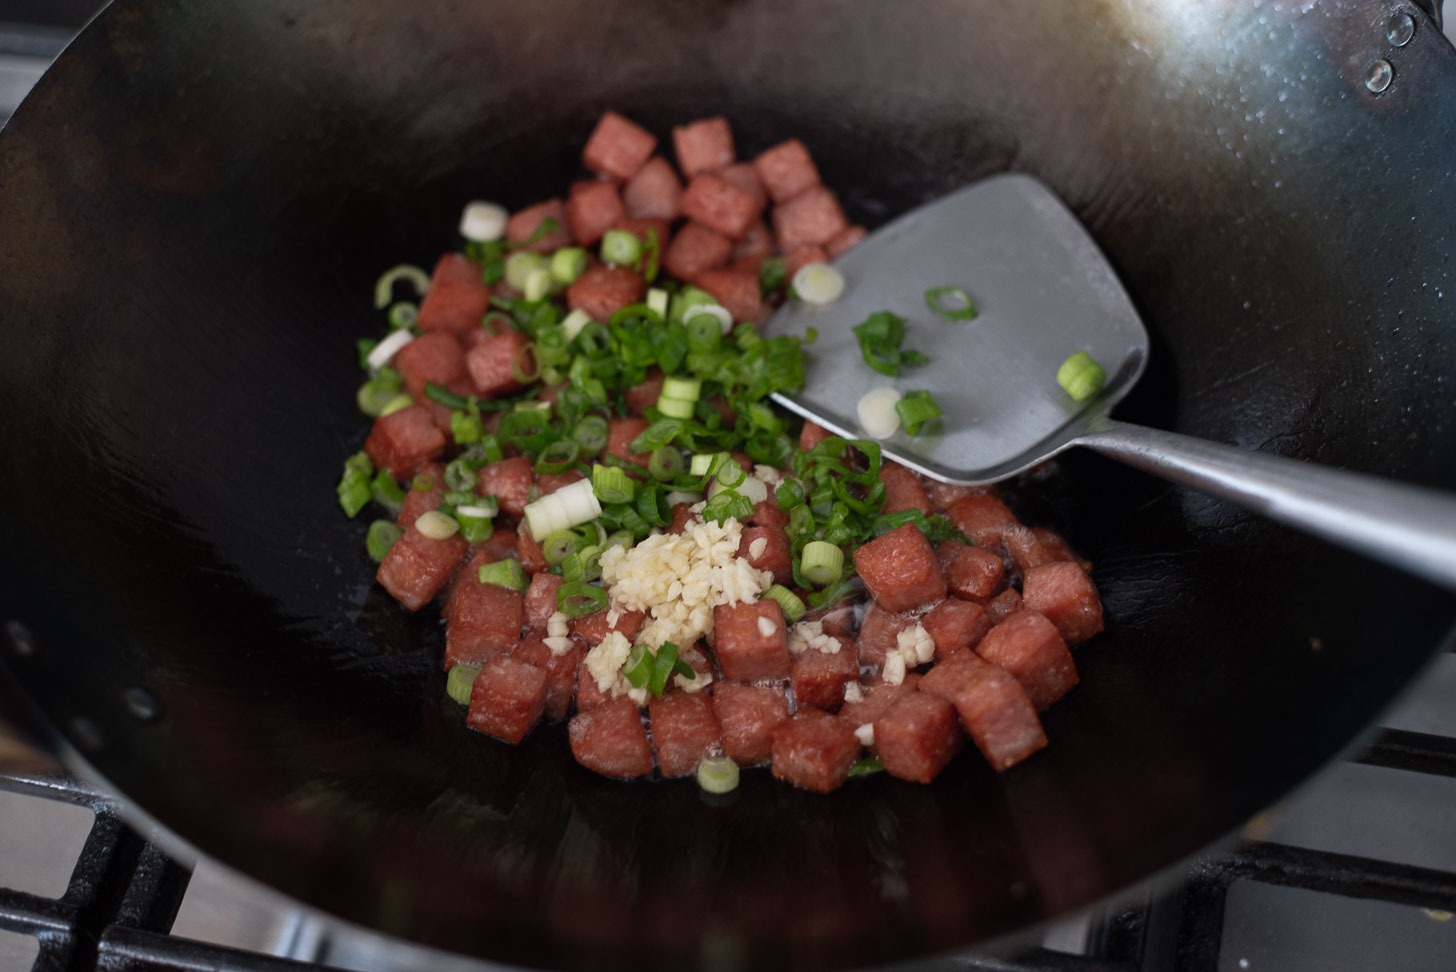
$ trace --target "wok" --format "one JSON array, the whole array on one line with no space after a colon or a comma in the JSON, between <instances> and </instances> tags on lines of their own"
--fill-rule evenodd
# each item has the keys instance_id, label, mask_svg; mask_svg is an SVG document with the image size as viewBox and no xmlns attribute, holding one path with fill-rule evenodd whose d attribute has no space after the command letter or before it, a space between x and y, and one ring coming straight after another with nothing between
<instances>
[{"instance_id":1,"label":"wok","mask_svg":"<svg viewBox=\"0 0 1456 972\"><path fill-rule=\"evenodd\" d=\"M339 917L430 946L533 966L814 968L879 963L992 941L1147 878L1234 829L1348 747L1449 636L1452 594L1091 455L1068 455L1012 491L1024 516L1059 527L1094 564L1110 630L1078 651L1083 685L1047 714L1050 750L1002 777L966 757L929 787L871 778L824 799L749 772L733 800L708 805L691 782L621 785L575 767L558 731L539 731L518 749L467 732L444 696L436 615L408 617L372 586L359 526L338 515L331 486L366 427L353 408L353 338L375 329L370 284L384 267L452 249L458 206L474 196L519 206L561 191L596 115L612 106L664 134L672 123L725 111L746 155L791 135L806 140L855 219L872 224L996 170L1033 172L1066 199L1111 258L1154 335L1148 375L1119 414L1137 422L1448 490L1456 489L1456 287L1452 280L1456 59L1428 13L1414 4L1344 0L1276 6L1186 2L872 3L547 0L530 4L371 0L259 0L245 4L119 0L76 40L0 135L0 470L4 681L54 728L54 745L198 851Z\"/></svg>"}]
</instances>

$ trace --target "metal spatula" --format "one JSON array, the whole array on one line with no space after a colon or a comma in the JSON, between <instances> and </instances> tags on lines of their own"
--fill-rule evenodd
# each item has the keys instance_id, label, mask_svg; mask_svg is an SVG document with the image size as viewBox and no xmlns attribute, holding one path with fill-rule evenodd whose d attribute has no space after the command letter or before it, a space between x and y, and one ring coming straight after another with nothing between
<instances>
[{"instance_id":1,"label":"metal spatula","mask_svg":"<svg viewBox=\"0 0 1456 972\"><path fill-rule=\"evenodd\" d=\"M1084 446L1171 481L1214 495L1456 589L1456 498L1442 493L1114 421L1108 415L1139 378L1148 359L1149 338L1127 294L1086 230L1048 188L1026 175L1000 175L978 183L910 213L873 234L835 262L847 281L843 296L824 307L791 300L768 321L769 333L802 335L812 326L818 337L808 349L805 387L801 392L774 396L786 407L842 435L862 437L856 410L860 397L872 388L929 389L945 413L932 434L909 436L902 430L881 442L887 456L945 483L984 484L1008 478L1071 446ZM931 361L891 379L867 367L851 328L878 311L891 311L908 320L904 347L923 351ZM1101 391L1082 402L1074 401L1055 380L1060 365L1076 351L1087 351L1108 373ZM970 321L949 322L927 307L925 291L948 285L964 287L973 297L979 313Z\"/></svg>"}]
</instances>

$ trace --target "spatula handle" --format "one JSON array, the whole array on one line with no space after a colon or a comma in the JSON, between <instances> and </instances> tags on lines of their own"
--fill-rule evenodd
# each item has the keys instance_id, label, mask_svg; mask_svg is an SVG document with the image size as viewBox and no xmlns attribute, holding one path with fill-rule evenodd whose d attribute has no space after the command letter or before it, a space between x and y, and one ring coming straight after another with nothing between
<instances>
[{"instance_id":1,"label":"spatula handle","mask_svg":"<svg viewBox=\"0 0 1456 972\"><path fill-rule=\"evenodd\" d=\"M1243 506L1268 517L1456 589L1456 496L1381 479L1139 426L1106 421L1078 440L1079 444L1152 474Z\"/></svg>"}]
</instances>

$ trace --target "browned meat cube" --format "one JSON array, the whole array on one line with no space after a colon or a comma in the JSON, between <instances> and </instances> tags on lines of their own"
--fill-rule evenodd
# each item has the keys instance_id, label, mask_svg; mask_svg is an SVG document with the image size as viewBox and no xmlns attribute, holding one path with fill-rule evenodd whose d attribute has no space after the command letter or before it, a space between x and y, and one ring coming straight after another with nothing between
<instances>
[{"instance_id":1,"label":"browned meat cube","mask_svg":"<svg viewBox=\"0 0 1456 972\"><path fill-rule=\"evenodd\" d=\"M812 449L826 438L830 437L832 433L827 429L810 420L805 419L801 430L799 445L801 450L807 451Z\"/></svg>"},{"instance_id":2,"label":"browned meat cube","mask_svg":"<svg viewBox=\"0 0 1456 972\"><path fill-rule=\"evenodd\" d=\"M397 601L410 611L415 611L431 601L442 591L468 550L468 543L457 534L444 540L436 540L426 537L412 525L390 549L377 570L376 579Z\"/></svg>"},{"instance_id":3,"label":"browned meat cube","mask_svg":"<svg viewBox=\"0 0 1456 972\"><path fill-rule=\"evenodd\" d=\"M727 679L745 681L785 678L789 676L790 666L783 611L775 601L765 599L756 602L718 605L713 612L713 650L719 666Z\"/></svg>"},{"instance_id":4,"label":"browned meat cube","mask_svg":"<svg viewBox=\"0 0 1456 972\"><path fill-rule=\"evenodd\" d=\"M640 384L626 390L623 396L630 415L640 417L647 408L655 405L661 393L665 377L660 368L653 366L647 370L646 379Z\"/></svg>"},{"instance_id":5,"label":"browned meat cube","mask_svg":"<svg viewBox=\"0 0 1456 972\"><path fill-rule=\"evenodd\" d=\"M519 743L540 719L545 709L548 684L546 672L523 661L503 655L488 660L473 683L466 723L468 727L510 743Z\"/></svg>"},{"instance_id":6,"label":"browned meat cube","mask_svg":"<svg viewBox=\"0 0 1456 972\"><path fill-rule=\"evenodd\" d=\"M530 383L522 378L533 373L534 367L530 337L522 332L512 331L484 338L466 353L466 363L471 381L477 394L484 398L492 398L518 391Z\"/></svg>"},{"instance_id":7,"label":"browned meat cube","mask_svg":"<svg viewBox=\"0 0 1456 972\"><path fill-rule=\"evenodd\" d=\"M621 778L648 776L654 768L652 752L638 707L626 696L607 699L573 717L568 728L569 743L574 756L580 764L602 775Z\"/></svg>"},{"instance_id":8,"label":"browned meat cube","mask_svg":"<svg viewBox=\"0 0 1456 972\"><path fill-rule=\"evenodd\" d=\"M927 479L923 484L933 507L939 512L945 513L956 503L968 497L983 495L995 491L993 486L966 486L950 484Z\"/></svg>"},{"instance_id":9,"label":"browned meat cube","mask_svg":"<svg viewBox=\"0 0 1456 972\"><path fill-rule=\"evenodd\" d=\"M852 248L864 239L869 234L864 226L854 225L845 228L828 242L826 246L831 258L835 258Z\"/></svg>"},{"instance_id":10,"label":"browned meat cube","mask_svg":"<svg viewBox=\"0 0 1456 972\"><path fill-rule=\"evenodd\" d=\"M425 512L436 509L442 504L445 489L443 475L445 466L439 462L427 463L412 479L407 488L396 523L402 528L408 528Z\"/></svg>"},{"instance_id":11,"label":"browned meat cube","mask_svg":"<svg viewBox=\"0 0 1456 972\"><path fill-rule=\"evenodd\" d=\"M578 712L586 711L611 698L610 694L601 690L598 686L589 669L584 665L578 665L575 705Z\"/></svg>"},{"instance_id":12,"label":"browned meat cube","mask_svg":"<svg viewBox=\"0 0 1456 972\"><path fill-rule=\"evenodd\" d=\"M971 546L955 541L944 541L937 546L936 551L949 591L958 597L982 603L987 602L999 592L1005 583L1005 565L1000 556L984 548Z\"/></svg>"},{"instance_id":13,"label":"browned meat cube","mask_svg":"<svg viewBox=\"0 0 1456 972\"><path fill-rule=\"evenodd\" d=\"M760 271L764 261L775 254L775 247L772 236L764 222L760 220L749 227L741 239L735 242L729 258L731 268L756 274ZM724 170L724 177L726 180L728 170Z\"/></svg>"},{"instance_id":14,"label":"browned meat cube","mask_svg":"<svg viewBox=\"0 0 1456 972\"><path fill-rule=\"evenodd\" d=\"M678 503L672 507L672 518L665 532L672 534L679 535L684 532L689 524L699 519L692 509L693 504L687 503Z\"/></svg>"},{"instance_id":15,"label":"browned meat cube","mask_svg":"<svg viewBox=\"0 0 1456 972\"><path fill-rule=\"evenodd\" d=\"M1029 610L1041 613L1057 627L1068 644L1078 644L1103 631L1103 616L1100 598L1089 576L1077 563L1067 561L1049 563L1026 571L1022 588L1023 604Z\"/></svg>"},{"instance_id":16,"label":"browned meat cube","mask_svg":"<svg viewBox=\"0 0 1456 972\"><path fill-rule=\"evenodd\" d=\"M887 772L898 778L921 783L930 783L961 748L964 738L954 705L943 698L917 690L903 695L889 706L883 714L873 722L876 752Z\"/></svg>"},{"instance_id":17,"label":"browned meat cube","mask_svg":"<svg viewBox=\"0 0 1456 972\"><path fill-rule=\"evenodd\" d=\"M580 644L574 644L565 652L555 653L546 645L543 634L532 632L525 636L511 653L512 657L541 669L547 676L547 690L544 713L545 717L553 721L565 719L570 712L577 681L577 673L586 651Z\"/></svg>"},{"instance_id":18,"label":"browned meat cube","mask_svg":"<svg viewBox=\"0 0 1456 972\"><path fill-rule=\"evenodd\" d=\"M825 653L812 649L793 655L791 659L791 686L800 704L831 712L839 709L844 699L845 684L859 680L859 660L852 644L839 638L841 649L835 653Z\"/></svg>"},{"instance_id":19,"label":"browned meat cube","mask_svg":"<svg viewBox=\"0 0 1456 972\"><path fill-rule=\"evenodd\" d=\"M1025 687L1029 697L1038 710L1045 709L1077 684L1079 680L1071 654L1055 625L1038 613L1024 609L1011 615L993 627L976 648L976 653L986 660L1010 672Z\"/></svg>"},{"instance_id":20,"label":"browned meat cube","mask_svg":"<svg viewBox=\"0 0 1456 972\"><path fill-rule=\"evenodd\" d=\"M974 653L960 653L945 663L935 667L920 680L920 692L938 695L954 705L963 724L980 751L997 771L1004 771L1047 745L1047 740L1035 709L1021 684L1006 671L977 657Z\"/></svg>"},{"instance_id":21,"label":"browned meat cube","mask_svg":"<svg viewBox=\"0 0 1456 972\"><path fill-rule=\"evenodd\" d=\"M443 454L447 439L433 421L428 410L418 405L412 405L376 419L363 449L377 468L387 469L397 481L406 481L426 462Z\"/></svg>"},{"instance_id":22,"label":"browned meat cube","mask_svg":"<svg viewBox=\"0 0 1456 972\"><path fill-rule=\"evenodd\" d=\"M757 273L731 269L711 269L700 272L692 278L695 285L712 295L732 316L735 321L749 321L761 324L767 317L768 309L762 300Z\"/></svg>"},{"instance_id":23,"label":"browned meat cube","mask_svg":"<svg viewBox=\"0 0 1456 972\"><path fill-rule=\"evenodd\" d=\"M716 174L725 181L730 183L751 197L756 208L761 212L765 210L769 201L766 189L759 178L756 169L750 161L725 166L717 170ZM765 240L771 240L763 223L759 221L751 231L756 228L763 230Z\"/></svg>"},{"instance_id":24,"label":"browned meat cube","mask_svg":"<svg viewBox=\"0 0 1456 972\"><path fill-rule=\"evenodd\" d=\"M944 512L954 525L979 547L995 551L1003 548L1006 531L1020 527L1019 522L1005 504L992 493L980 493L961 497Z\"/></svg>"},{"instance_id":25,"label":"browned meat cube","mask_svg":"<svg viewBox=\"0 0 1456 972\"><path fill-rule=\"evenodd\" d=\"M602 115L583 148L582 159L584 168L621 181L629 179L639 170L652 154L657 144L657 138L640 126L616 112L608 111Z\"/></svg>"},{"instance_id":26,"label":"browned meat cube","mask_svg":"<svg viewBox=\"0 0 1456 972\"><path fill-rule=\"evenodd\" d=\"M988 616L994 625L1022 608L1022 598L1020 592L1013 588L1008 588L998 594L985 605Z\"/></svg>"},{"instance_id":27,"label":"browned meat cube","mask_svg":"<svg viewBox=\"0 0 1456 972\"><path fill-rule=\"evenodd\" d=\"M579 244L588 247L596 245L608 229L627 217L619 191L614 183L607 181L582 181L573 185L565 205L566 214L573 235Z\"/></svg>"},{"instance_id":28,"label":"browned meat cube","mask_svg":"<svg viewBox=\"0 0 1456 972\"><path fill-rule=\"evenodd\" d=\"M710 754L720 741L720 729L710 698L702 693L671 692L660 698L650 699L649 706L652 742L660 772L665 777L679 777L692 774L702 759Z\"/></svg>"},{"instance_id":29,"label":"browned meat cube","mask_svg":"<svg viewBox=\"0 0 1456 972\"><path fill-rule=\"evenodd\" d=\"M447 604L445 665L447 669L459 664L479 665L499 654L513 649L520 640L524 618L522 592L493 584L481 583L477 577L464 577L452 590Z\"/></svg>"},{"instance_id":30,"label":"browned meat cube","mask_svg":"<svg viewBox=\"0 0 1456 972\"><path fill-rule=\"evenodd\" d=\"M524 615L526 626L533 630L544 631L550 618L558 610L557 593L563 583L563 578L559 575L542 571L533 575L524 596Z\"/></svg>"},{"instance_id":31,"label":"browned meat cube","mask_svg":"<svg viewBox=\"0 0 1456 972\"><path fill-rule=\"evenodd\" d=\"M783 530L787 528L789 517L778 505L777 501L771 494L769 498L755 504L754 511L748 522L754 526L771 527Z\"/></svg>"},{"instance_id":32,"label":"browned meat cube","mask_svg":"<svg viewBox=\"0 0 1456 972\"><path fill-rule=\"evenodd\" d=\"M679 216L682 184L671 164L661 156L655 156L646 162L623 188L622 197L626 214L632 218L650 218L672 220Z\"/></svg>"},{"instance_id":33,"label":"browned meat cube","mask_svg":"<svg viewBox=\"0 0 1456 972\"><path fill-rule=\"evenodd\" d=\"M698 644L680 649L678 658L694 670L699 676L706 675L710 678L716 678L716 673L705 646L700 641ZM674 684L670 682L670 687Z\"/></svg>"},{"instance_id":34,"label":"browned meat cube","mask_svg":"<svg viewBox=\"0 0 1456 972\"><path fill-rule=\"evenodd\" d=\"M849 769L860 754L861 746L852 728L830 715L806 708L774 730L771 770L775 777L802 788L827 794L847 781Z\"/></svg>"},{"instance_id":35,"label":"browned meat cube","mask_svg":"<svg viewBox=\"0 0 1456 972\"><path fill-rule=\"evenodd\" d=\"M441 257L435 266L429 286L420 304L417 326L425 332L438 331L460 334L479 327L483 317L488 310L491 293L489 287L484 284L480 267L462 254L450 253Z\"/></svg>"},{"instance_id":36,"label":"browned meat cube","mask_svg":"<svg viewBox=\"0 0 1456 972\"><path fill-rule=\"evenodd\" d=\"M892 704L904 696L915 692L918 684L918 676L907 676L906 681L896 686L882 682L873 682L862 685L860 689L861 701L845 702L837 717L852 729L868 724L872 724L884 714Z\"/></svg>"},{"instance_id":37,"label":"browned meat cube","mask_svg":"<svg viewBox=\"0 0 1456 972\"><path fill-rule=\"evenodd\" d=\"M821 183L818 170L805 146L797 139L791 139L762 152L753 162L758 176L775 203L782 203Z\"/></svg>"},{"instance_id":38,"label":"browned meat cube","mask_svg":"<svg viewBox=\"0 0 1456 972\"><path fill-rule=\"evenodd\" d=\"M784 528L768 526L751 526L742 529L738 555L748 561L754 568L771 572L776 582L787 585L792 582L792 559L790 543Z\"/></svg>"},{"instance_id":39,"label":"browned meat cube","mask_svg":"<svg viewBox=\"0 0 1456 972\"><path fill-rule=\"evenodd\" d=\"M673 128L674 145L679 167L685 176L691 177L701 172L714 170L732 164L735 158L734 141L730 125L726 118L718 116L699 120Z\"/></svg>"},{"instance_id":40,"label":"browned meat cube","mask_svg":"<svg viewBox=\"0 0 1456 972\"><path fill-rule=\"evenodd\" d=\"M584 310L592 320L605 323L621 308L642 301L646 291L646 283L641 274L627 267L597 265L589 268L568 287L566 295L569 308Z\"/></svg>"},{"instance_id":41,"label":"browned meat cube","mask_svg":"<svg viewBox=\"0 0 1456 972\"><path fill-rule=\"evenodd\" d=\"M776 686L750 685L742 682L724 681L713 685L713 706L721 728L722 742L725 754L741 766L751 766L769 762L772 754L773 734L778 725L789 718L788 702L784 690Z\"/></svg>"},{"instance_id":42,"label":"browned meat cube","mask_svg":"<svg viewBox=\"0 0 1456 972\"><path fill-rule=\"evenodd\" d=\"M798 247L808 245L824 245L849 226L835 193L821 186L808 189L773 210L772 219L775 237L781 251L787 253Z\"/></svg>"},{"instance_id":43,"label":"browned meat cube","mask_svg":"<svg viewBox=\"0 0 1456 972\"><path fill-rule=\"evenodd\" d=\"M918 622L913 615L892 612L872 600L866 607L856 639L858 659L862 666L882 666L887 654L896 648L899 633Z\"/></svg>"},{"instance_id":44,"label":"browned meat cube","mask_svg":"<svg viewBox=\"0 0 1456 972\"><path fill-rule=\"evenodd\" d=\"M935 642L935 659L938 663L955 652L975 648L993 625L981 604L949 597L930 611L920 621Z\"/></svg>"},{"instance_id":45,"label":"browned meat cube","mask_svg":"<svg viewBox=\"0 0 1456 972\"><path fill-rule=\"evenodd\" d=\"M541 496L546 496L566 486L587 478L579 469L569 469L560 473L541 473L537 475L537 485Z\"/></svg>"},{"instance_id":46,"label":"browned meat cube","mask_svg":"<svg viewBox=\"0 0 1456 972\"><path fill-rule=\"evenodd\" d=\"M605 450L607 454L645 468L650 462L650 452L637 453L631 450L630 444L645 431L649 424L644 418L611 418L608 423L608 442Z\"/></svg>"},{"instance_id":47,"label":"browned meat cube","mask_svg":"<svg viewBox=\"0 0 1456 972\"><path fill-rule=\"evenodd\" d=\"M933 512L929 500L919 479L913 472L903 466L887 460L880 466L879 477L885 488L885 499L882 512L887 514L915 508L928 515Z\"/></svg>"},{"instance_id":48,"label":"browned meat cube","mask_svg":"<svg viewBox=\"0 0 1456 972\"><path fill-rule=\"evenodd\" d=\"M692 280L705 271L720 267L728 260L733 248L733 240L720 232L690 221L674 235L664 254L662 265L671 274L685 280Z\"/></svg>"},{"instance_id":49,"label":"browned meat cube","mask_svg":"<svg viewBox=\"0 0 1456 972\"><path fill-rule=\"evenodd\" d=\"M762 214L762 209L751 194L714 173L704 172L692 177L681 199L682 212L689 219L715 230L733 239L741 239Z\"/></svg>"},{"instance_id":50,"label":"browned meat cube","mask_svg":"<svg viewBox=\"0 0 1456 972\"><path fill-rule=\"evenodd\" d=\"M873 598L889 611L903 612L943 599L948 591L933 549L918 528L911 524L905 524L858 547L853 554L856 569Z\"/></svg>"},{"instance_id":51,"label":"browned meat cube","mask_svg":"<svg viewBox=\"0 0 1456 972\"><path fill-rule=\"evenodd\" d=\"M541 544L534 539L528 528L524 528L518 533L515 555L522 567L527 573L532 575L546 571L548 567Z\"/></svg>"},{"instance_id":52,"label":"browned meat cube","mask_svg":"<svg viewBox=\"0 0 1456 972\"><path fill-rule=\"evenodd\" d=\"M622 634L628 641L634 641L640 632L646 621L646 614L636 611L619 611L615 622L609 622L610 608L605 608L598 611L571 619L570 626L572 634L584 641L589 646L594 647L602 641L608 633L615 631Z\"/></svg>"},{"instance_id":53,"label":"browned meat cube","mask_svg":"<svg viewBox=\"0 0 1456 972\"><path fill-rule=\"evenodd\" d=\"M457 385L468 377L464 351L459 341L449 332L437 331L424 333L408 343L394 355L391 365L403 375L405 391L418 400L424 395L427 381L445 387Z\"/></svg>"},{"instance_id":54,"label":"browned meat cube","mask_svg":"<svg viewBox=\"0 0 1456 972\"><path fill-rule=\"evenodd\" d=\"M564 205L560 199L551 199L526 208L512 215L508 222L506 236L509 242L519 244L533 238L548 219L552 221L551 227L525 249L536 252L547 253L574 243Z\"/></svg>"},{"instance_id":55,"label":"browned meat cube","mask_svg":"<svg viewBox=\"0 0 1456 972\"><path fill-rule=\"evenodd\" d=\"M534 484L534 468L530 457L514 456L484 465L477 473L477 490L480 495L496 497L501 510L510 516L518 519L523 516L524 507L531 501L531 489Z\"/></svg>"},{"instance_id":56,"label":"browned meat cube","mask_svg":"<svg viewBox=\"0 0 1456 972\"><path fill-rule=\"evenodd\" d=\"M1010 559L1017 571L1023 573L1031 568L1062 561L1077 561L1077 557L1063 538L1054 532L1043 528L1023 527L1006 531L1005 540Z\"/></svg>"}]
</instances>

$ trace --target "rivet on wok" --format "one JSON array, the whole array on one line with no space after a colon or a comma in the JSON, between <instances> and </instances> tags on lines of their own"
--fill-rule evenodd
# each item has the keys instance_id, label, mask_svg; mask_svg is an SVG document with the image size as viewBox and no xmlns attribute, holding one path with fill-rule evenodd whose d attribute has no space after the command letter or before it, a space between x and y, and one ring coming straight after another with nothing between
<instances>
[{"instance_id":1,"label":"rivet on wok","mask_svg":"<svg viewBox=\"0 0 1456 972\"><path fill-rule=\"evenodd\" d=\"M160 714L160 705L154 696L145 689L135 687L125 690L124 699L127 708L131 715L143 722L149 722L156 719Z\"/></svg>"},{"instance_id":2,"label":"rivet on wok","mask_svg":"<svg viewBox=\"0 0 1456 972\"><path fill-rule=\"evenodd\" d=\"M72 720L70 727L72 735L77 745L82 749L89 752L96 752L104 747L104 736L99 726L90 719L83 717L77 717Z\"/></svg>"},{"instance_id":3,"label":"rivet on wok","mask_svg":"<svg viewBox=\"0 0 1456 972\"><path fill-rule=\"evenodd\" d=\"M1378 59L1371 64L1367 70L1365 78L1365 86L1370 92L1378 94L1384 92L1391 84L1394 74L1393 68L1389 61L1382 59Z\"/></svg>"},{"instance_id":4,"label":"rivet on wok","mask_svg":"<svg viewBox=\"0 0 1456 972\"><path fill-rule=\"evenodd\" d=\"M28 628L18 621L10 620L5 623L5 633L13 651L21 657L31 657L35 652L35 646L33 638Z\"/></svg>"},{"instance_id":5,"label":"rivet on wok","mask_svg":"<svg viewBox=\"0 0 1456 972\"><path fill-rule=\"evenodd\" d=\"M1415 21L1409 14L1403 11L1397 11L1388 19L1386 36L1389 43L1396 47L1403 47L1411 40L1415 31Z\"/></svg>"}]
</instances>

